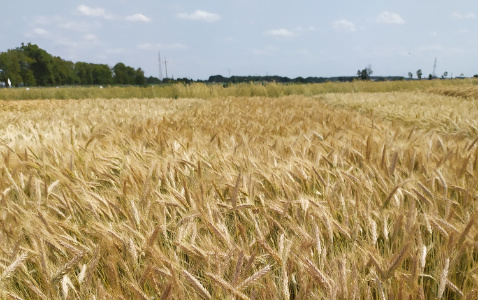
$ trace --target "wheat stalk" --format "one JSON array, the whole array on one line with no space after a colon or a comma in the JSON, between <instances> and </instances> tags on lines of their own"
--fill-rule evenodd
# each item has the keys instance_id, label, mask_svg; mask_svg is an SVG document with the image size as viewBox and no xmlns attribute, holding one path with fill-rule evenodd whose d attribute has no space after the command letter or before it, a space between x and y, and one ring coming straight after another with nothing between
<instances>
[{"instance_id":1,"label":"wheat stalk","mask_svg":"<svg viewBox=\"0 0 478 300\"><path fill-rule=\"evenodd\" d=\"M448 281L447 276L448 278L449 264L449 260L448 257L445 261L445 264L442 271L440 278L439 285L437 293L437 298L440 299L441 299L445 290L446 285Z\"/></svg>"},{"instance_id":2,"label":"wheat stalk","mask_svg":"<svg viewBox=\"0 0 478 300\"><path fill-rule=\"evenodd\" d=\"M197 293L203 298L208 299L212 299L211 295L210 294L198 280L186 270L183 269L182 272L183 274Z\"/></svg>"},{"instance_id":3,"label":"wheat stalk","mask_svg":"<svg viewBox=\"0 0 478 300\"><path fill-rule=\"evenodd\" d=\"M260 279L264 276L271 271L271 265L267 265L247 278L237 286L237 289L240 290L244 290L248 288L250 286L256 283Z\"/></svg>"},{"instance_id":4,"label":"wheat stalk","mask_svg":"<svg viewBox=\"0 0 478 300\"><path fill-rule=\"evenodd\" d=\"M27 253L23 253L23 254L18 255L16 259L9 265L5 268L0 276L0 282L2 282L11 277L17 268L21 266L24 261L28 258L28 254Z\"/></svg>"}]
</instances>

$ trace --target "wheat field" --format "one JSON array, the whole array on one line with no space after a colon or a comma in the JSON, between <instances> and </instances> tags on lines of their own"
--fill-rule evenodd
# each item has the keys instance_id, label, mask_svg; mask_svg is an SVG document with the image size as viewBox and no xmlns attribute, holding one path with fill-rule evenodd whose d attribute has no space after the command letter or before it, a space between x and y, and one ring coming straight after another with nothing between
<instances>
[{"instance_id":1,"label":"wheat field","mask_svg":"<svg viewBox=\"0 0 478 300\"><path fill-rule=\"evenodd\" d=\"M433 90L368 93L326 93L318 95L278 95L274 97L226 96L177 98L0 101L0 299L414 299L475 299L478 295L477 231L478 169L478 106L475 98L446 93L449 89L441 87Z\"/></svg>"}]
</instances>

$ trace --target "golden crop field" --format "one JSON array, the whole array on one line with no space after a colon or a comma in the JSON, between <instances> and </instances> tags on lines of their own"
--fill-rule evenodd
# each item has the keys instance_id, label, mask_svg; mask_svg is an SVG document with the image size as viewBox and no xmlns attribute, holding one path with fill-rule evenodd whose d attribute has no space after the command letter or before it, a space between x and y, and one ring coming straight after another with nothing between
<instances>
[{"instance_id":1,"label":"golden crop field","mask_svg":"<svg viewBox=\"0 0 478 300\"><path fill-rule=\"evenodd\" d=\"M478 92L472 83L450 85L424 82L422 87L417 83L353 83L349 85L262 86L210 87L199 85L175 87L175 94L132 97L133 92L122 99L89 98L92 92L65 100L0 100L0 299L423 299L476 299L478 295L478 206ZM53 91L63 97L76 91ZM11 99L23 98L14 89Z\"/></svg>"}]
</instances>

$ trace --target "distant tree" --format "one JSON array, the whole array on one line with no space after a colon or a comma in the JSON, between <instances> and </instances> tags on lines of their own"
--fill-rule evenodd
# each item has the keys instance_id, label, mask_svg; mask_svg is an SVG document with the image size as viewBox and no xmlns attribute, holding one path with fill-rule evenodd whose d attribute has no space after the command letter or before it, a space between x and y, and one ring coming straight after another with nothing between
<instances>
[{"instance_id":1,"label":"distant tree","mask_svg":"<svg viewBox=\"0 0 478 300\"><path fill-rule=\"evenodd\" d=\"M20 73L21 72L20 65L20 56L18 51L12 49L5 52L0 53L0 80L7 85L8 83L8 79L10 79L12 86L18 85L22 80Z\"/></svg>"},{"instance_id":2,"label":"distant tree","mask_svg":"<svg viewBox=\"0 0 478 300\"><path fill-rule=\"evenodd\" d=\"M230 78L226 78L221 75L213 75L208 78L208 82L213 83L217 83L222 82L220 83L228 82L229 79L230 81Z\"/></svg>"},{"instance_id":3,"label":"distant tree","mask_svg":"<svg viewBox=\"0 0 478 300\"><path fill-rule=\"evenodd\" d=\"M143 85L147 82L146 81L144 74L144 71L139 68L135 71L135 84L138 85Z\"/></svg>"},{"instance_id":4,"label":"distant tree","mask_svg":"<svg viewBox=\"0 0 478 300\"><path fill-rule=\"evenodd\" d=\"M413 78L413 73L412 72L408 72L408 76L410 80L411 79Z\"/></svg>"},{"instance_id":5,"label":"distant tree","mask_svg":"<svg viewBox=\"0 0 478 300\"><path fill-rule=\"evenodd\" d=\"M108 65L104 64L89 64L91 69L92 69L92 83L96 85L104 85L111 84L113 81L113 75L112 71Z\"/></svg>"},{"instance_id":6,"label":"distant tree","mask_svg":"<svg viewBox=\"0 0 478 300\"><path fill-rule=\"evenodd\" d=\"M478 74L476 74L472 77L477 78L478 78Z\"/></svg>"},{"instance_id":7,"label":"distant tree","mask_svg":"<svg viewBox=\"0 0 478 300\"><path fill-rule=\"evenodd\" d=\"M442 76L442 78L446 78L448 76L448 72L446 71L445 71Z\"/></svg>"},{"instance_id":8,"label":"distant tree","mask_svg":"<svg viewBox=\"0 0 478 300\"><path fill-rule=\"evenodd\" d=\"M370 64L365 69L361 70L358 70L357 73L358 78L362 80L368 80L370 79L370 75L374 72L373 71Z\"/></svg>"},{"instance_id":9,"label":"distant tree","mask_svg":"<svg viewBox=\"0 0 478 300\"><path fill-rule=\"evenodd\" d=\"M161 82L161 80L160 79L156 77L151 76L147 78L146 79L146 83L149 84L160 84Z\"/></svg>"},{"instance_id":10,"label":"distant tree","mask_svg":"<svg viewBox=\"0 0 478 300\"><path fill-rule=\"evenodd\" d=\"M432 74L429 74L428 79L430 80L434 79L433 78Z\"/></svg>"},{"instance_id":11,"label":"distant tree","mask_svg":"<svg viewBox=\"0 0 478 300\"><path fill-rule=\"evenodd\" d=\"M54 76L55 80L54 81L56 85L70 85L79 83L79 79L77 74L75 70L75 65L73 62L64 60L59 57L53 57L53 62L52 69Z\"/></svg>"},{"instance_id":12,"label":"distant tree","mask_svg":"<svg viewBox=\"0 0 478 300\"><path fill-rule=\"evenodd\" d=\"M53 57L48 53L34 44L29 43L26 45L22 43L22 45L19 49L27 56L35 61L31 63L30 67L36 80L36 84L43 86L53 85L56 84L54 71L53 68L54 64Z\"/></svg>"},{"instance_id":13,"label":"distant tree","mask_svg":"<svg viewBox=\"0 0 478 300\"><path fill-rule=\"evenodd\" d=\"M423 74L421 69L417 70L416 74L417 74L418 79L421 80Z\"/></svg>"},{"instance_id":14,"label":"distant tree","mask_svg":"<svg viewBox=\"0 0 478 300\"><path fill-rule=\"evenodd\" d=\"M114 81L117 84L127 84L128 82L127 68L124 63L118 63L113 67Z\"/></svg>"}]
</instances>

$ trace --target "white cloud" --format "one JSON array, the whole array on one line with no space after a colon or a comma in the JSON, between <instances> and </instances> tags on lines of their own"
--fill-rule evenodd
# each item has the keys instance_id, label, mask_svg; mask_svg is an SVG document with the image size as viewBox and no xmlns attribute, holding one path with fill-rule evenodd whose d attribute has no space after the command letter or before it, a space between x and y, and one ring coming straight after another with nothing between
<instances>
[{"instance_id":1,"label":"white cloud","mask_svg":"<svg viewBox=\"0 0 478 300\"><path fill-rule=\"evenodd\" d=\"M277 52L278 48L272 46L268 46L261 49L251 49L247 51L247 55L248 54L263 56L268 56L272 55Z\"/></svg>"},{"instance_id":2,"label":"white cloud","mask_svg":"<svg viewBox=\"0 0 478 300\"><path fill-rule=\"evenodd\" d=\"M97 29L102 27L102 24L96 21L94 22L85 22L67 21L69 22L60 23L58 26L63 29L82 32L87 32L92 30Z\"/></svg>"},{"instance_id":3,"label":"white cloud","mask_svg":"<svg viewBox=\"0 0 478 300\"><path fill-rule=\"evenodd\" d=\"M151 19L142 14L133 14L135 15L128 16L125 18L127 21L140 22L151 22Z\"/></svg>"},{"instance_id":4,"label":"white cloud","mask_svg":"<svg viewBox=\"0 0 478 300\"><path fill-rule=\"evenodd\" d=\"M392 13L385 11L378 16L377 21L378 23L391 24L404 24L405 22L402 17L398 14L396 13Z\"/></svg>"},{"instance_id":5,"label":"white cloud","mask_svg":"<svg viewBox=\"0 0 478 300\"><path fill-rule=\"evenodd\" d=\"M76 10L81 14L86 16L95 17L101 17L107 19L111 19L112 17L113 16L109 14L102 8L92 8L85 5L79 5Z\"/></svg>"},{"instance_id":6,"label":"white cloud","mask_svg":"<svg viewBox=\"0 0 478 300\"><path fill-rule=\"evenodd\" d=\"M333 23L333 27L338 31L351 32L357 31L356 30L354 23L350 21L342 19L343 20L338 20Z\"/></svg>"},{"instance_id":7,"label":"white cloud","mask_svg":"<svg viewBox=\"0 0 478 300\"><path fill-rule=\"evenodd\" d=\"M186 48L186 46L182 44L179 43L166 45L160 44L143 43L138 45L137 48L143 50L149 50L168 49L182 49Z\"/></svg>"},{"instance_id":8,"label":"white cloud","mask_svg":"<svg viewBox=\"0 0 478 300\"><path fill-rule=\"evenodd\" d=\"M32 20L28 20L32 23L31 24L39 26L45 26L50 24L52 19L44 16L36 16L38 17L34 17Z\"/></svg>"},{"instance_id":9,"label":"white cloud","mask_svg":"<svg viewBox=\"0 0 478 300\"><path fill-rule=\"evenodd\" d=\"M202 21L211 23L217 21L221 18L220 15L200 10L197 10L193 13L189 14L185 13L181 13L177 14L177 17L184 19L198 21Z\"/></svg>"},{"instance_id":10,"label":"white cloud","mask_svg":"<svg viewBox=\"0 0 478 300\"><path fill-rule=\"evenodd\" d=\"M239 41L237 38L229 37L223 40L225 43L238 43Z\"/></svg>"},{"instance_id":11,"label":"white cloud","mask_svg":"<svg viewBox=\"0 0 478 300\"><path fill-rule=\"evenodd\" d=\"M91 34L87 34L84 36L85 40L90 41L94 41L94 42L98 41L97 37L95 36L97 35Z\"/></svg>"},{"instance_id":12,"label":"white cloud","mask_svg":"<svg viewBox=\"0 0 478 300\"><path fill-rule=\"evenodd\" d=\"M298 26L296 29L298 30L296 31L316 31L317 29L317 28L313 26L305 27Z\"/></svg>"},{"instance_id":13,"label":"white cloud","mask_svg":"<svg viewBox=\"0 0 478 300\"><path fill-rule=\"evenodd\" d=\"M45 29L41 28L34 28L33 31L34 34L39 36L48 37L46 36L51 36L51 33Z\"/></svg>"},{"instance_id":14,"label":"white cloud","mask_svg":"<svg viewBox=\"0 0 478 300\"><path fill-rule=\"evenodd\" d=\"M270 30L263 33L266 35L281 37L291 37L295 35L294 33L286 29L276 29L274 30Z\"/></svg>"},{"instance_id":15,"label":"white cloud","mask_svg":"<svg viewBox=\"0 0 478 300\"><path fill-rule=\"evenodd\" d=\"M452 13L452 17L454 18L461 19L472 19L477 17L472 13L469 13L465 15L463 15L457 12L453 12L455 13Z\"/></svg>"}]
</instances>

